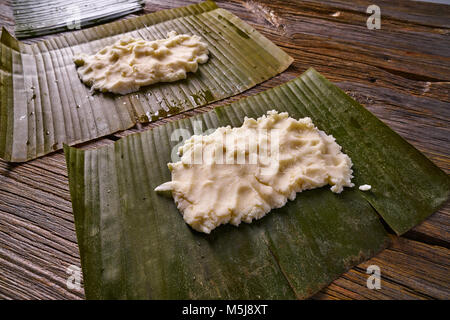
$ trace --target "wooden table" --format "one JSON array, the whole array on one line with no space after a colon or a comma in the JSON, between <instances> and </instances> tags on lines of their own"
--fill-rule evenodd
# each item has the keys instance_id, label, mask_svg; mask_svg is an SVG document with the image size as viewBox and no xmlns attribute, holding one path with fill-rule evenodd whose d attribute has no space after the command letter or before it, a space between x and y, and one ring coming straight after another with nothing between
<instances>
[{"instance_id":1,"label":"wooden table","mask_svg":"<svg viewBox=\"0 0 450 320\"><path fill-rule=\"evenodd\" d=\"M221 7L229 10L251 25L295 58L293 65L284 73L242 94L215 104L222 104L273 87L297 76L311 66L326 76L371 111L448 173L450 168L450 6L409 1L369 0L284 1L280 0L244 1L217 2ZM0 299L84 299L84 291L69 290L65 284L69 275L65 272L70 265L81 267L71 206L64 155L61 151L24 164L10 164L0 160ZM392 235L393 245L375 257L350 270L313 297L313 299L450 299L449 245L450 241L450 208L448 204L400 238ZM83 145L87 148L108 143L134 131L144 130L163 123L209 110L213 106L206 106L147 126L132 129ZM366 268L373 263L381 268L381 290L371 290L366 287ZM377 4L381 10L381 30L369 30L365 24L369 15L365 11L370 4ZM157 0L146 2L145 13L183 5L193 1L177 1ZM1 1L0 6L0 24L13 31L14 22L9 1Z\"/></svg>"}]
</instances>

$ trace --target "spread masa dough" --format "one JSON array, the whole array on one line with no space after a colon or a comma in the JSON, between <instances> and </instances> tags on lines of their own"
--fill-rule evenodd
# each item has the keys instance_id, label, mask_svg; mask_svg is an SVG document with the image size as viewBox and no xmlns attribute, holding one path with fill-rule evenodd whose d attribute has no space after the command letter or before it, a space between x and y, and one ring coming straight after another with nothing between
<instances>
[{"instance_id":1,"label":"spread masa dough","mask_svg":"<svg viewBox=\"0 0 450 320\"><path fill-rule=\"evenodd\" d=\"M178 208L183 215L184 220L196 230L207 233L222 224L229 223L237 226L242 221L249 223L264 216L272 209L284 206L288 200L294 200L297 192L320 187L329 184L332 192L339 193L343 191L343 187L353 187L352 178L352 161L342 150L333 137L317 129L310 118L294 119L284 112L271 111L256 120L246 117L242 126L237 128L223 127L217 129L209 135L194 135L179 148L180 161L168 164L173 179L157 187L155 191L171 191Z\"/></svg>"},{"instance_id":2,"label":"spread masa dough","mask_svg":"<svg viewBox=\"0 0 450 320\"><path fill-rule=\"evenodd\" d=\"M94 89L116 93L125 94L139 90L140 86L145 86L160 82L171 82L186 78L188 72L197 72L198 64L205 63L208 59L208 53L207 44L203 42L201 38L195 35L177 34L174 30L167 34L167 39L161 39L153 41L124 37L113 44L102 49L94 55L89 55L82 53L75 56L74 61L78 67L78 73L81 80Z\"/></svg>"}]
</instances>

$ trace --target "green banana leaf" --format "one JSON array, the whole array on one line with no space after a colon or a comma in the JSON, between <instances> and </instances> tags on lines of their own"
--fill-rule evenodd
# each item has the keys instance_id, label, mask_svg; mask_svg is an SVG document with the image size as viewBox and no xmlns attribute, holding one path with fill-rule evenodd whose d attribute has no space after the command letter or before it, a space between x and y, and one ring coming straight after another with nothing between
<instances>
[{"instance_id":1,"label":"green banana leaf","mask_svg":"<svg viewBox=\"0 0 450 320\"><path fill-rule=\"evenodd\" d=\"M165 124L144 132L130 135L106 146L88 151L65 146L71 195L82 264L86 297L90 299L203 299L218 298L241 299L299 299L311 296L351 267L371 257L387 245L388 237L381 219L398 234L404 233L432 213L447 200L450 192L450 178L418 151L369 112L313 69L309 69L301 76L285 84L197 116ZM156 194L154 188L171 178L167 167L173 148L181 141L172 135L176 129L187 129L192 135L195 121L202 121L203 130L227 125L240 126L245 116L257 118L272 109L287 111L294 119L309 116L320 129L333 135L353 161L356 188L346 188L342 194L334 194L326 187L300 193L295 201L289 201L285 207L271 211L267 216L251 224L220 226L209 235L193 231L184 221L172 199ZM372 184L372 191L362 192L356 187L362 184Z\"/></svg>"},{"instance_id":2,"label":"green banana leaf","mask_svg":"<svg viewBox=\"0 0 450 320\"><path fill-rule=\"evenodd\" d=\"M65 34L29 45L16 40L4 28L0 40L0 157L7 161L18 162L26 161L49 153L62 148L63 143L73 145L133 127L136 122L146 122L200 106L240 93L284 71L292 62L292 58L251 27L229 12L219 8L211 0L199 4L157 12ZM124 34L151 40L165 37L170 30L201 36L209 45L210 58L207 63L200 65L197 73L189 73L187 79L171 83L162 83L143 88L138 92L123 96L104 93L92 93L79 79L72 59L74 54L81 52L92 53L114 42Z\"/></svg>"},{"instance_id":3,"label":"green banana leaf","mask_svg":"<svg viewBox=\"0 0 450 320\"><path fill-rule=\"evenodd\" d=\"M24 38L54 33L63 31L76 29L104 22L135 12L142 10L144 4L144 0L85 0L76 2L72 0L13 0L12 4L15 21L15 34L17 38Z\"/></svg>"}]
</instances>

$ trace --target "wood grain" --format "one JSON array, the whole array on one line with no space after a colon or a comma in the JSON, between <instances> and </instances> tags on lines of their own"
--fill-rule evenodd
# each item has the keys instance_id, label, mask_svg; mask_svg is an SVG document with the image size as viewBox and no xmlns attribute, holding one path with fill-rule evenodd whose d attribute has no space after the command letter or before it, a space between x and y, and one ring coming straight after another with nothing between
<instances>
[{"instance_id":1,"label":"wood grain","mask_svg":"<svg viewBox=\"0 0 450 320\"><path fill-rule=\"evenodd\" d=\"M409 1L346 1L340 0L310 1L239 1L218 1L219 6L231 11L278 45L296 59L293 65L284 73L238 96L147 125L141 126L83 145L88 148L109 143L125 135L208 110L217 105L224 104L278 85L297 76L311 66L323 74L371 111L445 171L450 174L450 37L450 11L447 6ZM0 299L84 299L83 291L66 289L67 267L73 265L80 267L80 262L73 221L64 155L59 152L21 165L0 163ZM450 299L449 259L450 207L447 203L443 208L400 238L393 236L392 246L370 260L352 269L312 298L315 299ZM367 30L366 25L366 9L369 4L377 4L382 9L382 30ZM369 290L366 286L366 267L372 264L380 265L382 275L382 290ZM146 2L145 13L149 12L194 3L199 1L177 1L154 0ZM9 1L0 1L0 25L13 32L14 21ZM40 38L26 41L33 42Z\"/></svg>"}]
</instances>

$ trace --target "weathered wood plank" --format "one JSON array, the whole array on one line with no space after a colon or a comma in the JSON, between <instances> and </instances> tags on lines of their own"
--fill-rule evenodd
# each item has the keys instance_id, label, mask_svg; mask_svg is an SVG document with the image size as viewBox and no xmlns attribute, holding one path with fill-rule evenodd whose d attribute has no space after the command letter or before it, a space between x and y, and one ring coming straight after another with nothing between
<instances>
[{"instance_id":1,"label":"weathered wood plank","mask_svg":"<svg viewBox=\"0 0 450 320\"><path fill-rule=\"evenodd\" d=\"M65 272L69 266L81 267L70 198L67 173L64 154L59 152L46 157L34 160L27 163L13 165L0 161L0 271L0 297L7 299L77 299L85 298L83 290L69 290L65 284L69 275ZM112 141L107 139L100 139L93 144L99 146Z\"/></svg>"},{"instance_id":2,"label":"weathered wood plank","mask_svg":"<svg viewBox=\"0 0 450 320\"><path fill-rule=\"evenodd\" d=\"M8 167L4 162L0 163L0 267L2 271L0 275L0 292L8 298L46 299L73 298L82 297L82 293L74 293L68 292L65 283L67 278L66 269L69 265L80 265L70 201L68 197L67 178L64 173L54 174L65 164L63 154L56 154L44 160L39 159L25 166ZM9 169L6 177L4 169ZM55 169L43 169L38 167L51 168Z\"/></svg>"},{"instance_id":3,"label":"weathered wood plank","mask_svg":"<svg viewBox=\"0 0 450 320\"><path fill-rule=\"evenodd\" d=\"M440 210L432 215L427 219L404 235L405 238L413 239L427 243L432 244L443 246L450 249L450 241L449 237L450 231L450 207L449 202Z\"/></svg>"},{"instance_id":4,"label":"weathered wood plank","mask_svg":"<svg viewBox=\"0 0 450 320\"><path fill-rule=\"evenodd\" d=\"M231 11L242 12L243 7L249 9L254 8L254 11L262 10L261 11L279 8L283 8L283 5L288 6L299 12L307 11L313 14L320 12L329 15L334 14L337 10L350 12L365 13L368 6L374 4L379 6L382 11L382 15L388 18L392 21L398 20L413 26L415 28L422 26L441 27L446 28L450 27L449 19L450 15L449 11L444 9L442 5L430 3L423 3L416 1L403 1L377 0L358 0L354 1L336 0L301 0L303 1L291 0L259 1L255 0L245 1L239 0L225 1L217 0L220 6ZM161 0L146 1L145 9L149 11L153 11L182 5L188 3L194 3L198 1L192 0L185 1L181 0L173 0L169 1ZM270 14L267 11L268 20Z\"/></svg>"}]
</instances>

